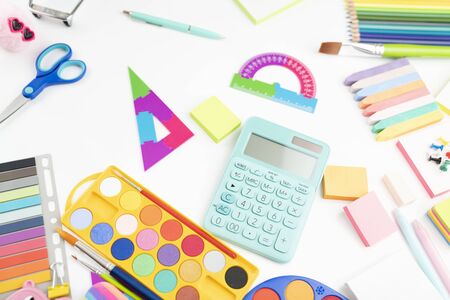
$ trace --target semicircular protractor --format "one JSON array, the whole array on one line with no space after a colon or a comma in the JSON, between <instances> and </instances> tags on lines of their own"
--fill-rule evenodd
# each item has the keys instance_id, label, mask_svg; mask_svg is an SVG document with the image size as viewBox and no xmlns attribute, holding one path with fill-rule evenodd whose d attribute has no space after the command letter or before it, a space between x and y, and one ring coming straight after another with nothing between
<instances>
[{"instance_id":1,"label":"semicircular protractor","mask_svg":"<svg viewBox=\"0 0 450 300\"><path fill-rule=\"evenodd\" d=\"M316 86L314 78L310 70L300 61L288 55L279 53L265 53L256 56L247 61L241 68L239 72L234 75L230 86L237 89L262 97L287 105L309 112L313 113L317 104L316 93ZM284 88L278 82L268 83L253 79L255 74L261 69L269 66L278 66L286 68L295 75L299 82L300 90L298 93Z\"/></svg>"}]
</instances>

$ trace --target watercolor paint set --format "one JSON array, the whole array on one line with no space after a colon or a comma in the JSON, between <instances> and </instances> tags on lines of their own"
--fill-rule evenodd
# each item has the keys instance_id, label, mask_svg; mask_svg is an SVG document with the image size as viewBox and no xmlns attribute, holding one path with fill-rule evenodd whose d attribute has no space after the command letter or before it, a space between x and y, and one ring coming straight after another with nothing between
<instances>
[{"instance_id":1,"label":"watercolor paint set","mask_svg":"<svg viewBox=\"0 0 450 300\"><path fill-rule=\"evenodd\" d=\"M58 202L56 192L50 154L8 162L0 164L0 299L4 299L12 292L23 287L25 281L32 280L41 291L47 291L51 284L52 276L57 264L58 276L66 283L68 279L66 257L63 244L58 235L54 235L54 228L60 226Z\"/></svg>"},{"instance_id":2,"label":"watercolor paint set","mask_svg":"<svg viewBox=\"0 0 450 300\"><path fill-rule=\"evenodd\" d=\"M310 278L299 276L282 276L270 279L260 284L251 290L242 300L320 300L347 300L349 299L329 287L317 281Z\"/></svg>"},{"instance_id":3,"label":"watercolor paint set","mask_svg":"<svg viewBox=\"0 0 450 300\"><path fill-rule=\"evenodd\" d=\"M258 273L258 269L246 260L238 255L187 218L115 167L111 166L102 173L94 174L80 182L69 196L65 214L62 219L63 225L78 235L81 239L106 258L130 274L163 299L189 300L198 299L219 299L223 300L242 299L251 286ZM72 201L74 194L88 182L92 183L75 202Z\"/></svg>"}]
</instances>

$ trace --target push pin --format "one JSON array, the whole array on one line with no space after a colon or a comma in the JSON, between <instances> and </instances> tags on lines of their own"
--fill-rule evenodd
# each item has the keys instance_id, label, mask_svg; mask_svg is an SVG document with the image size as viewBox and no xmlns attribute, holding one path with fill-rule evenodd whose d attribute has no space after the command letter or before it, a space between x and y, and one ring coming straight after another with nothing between
<instances>
[{"instance_id":1,"label":"push pin","mask_svg":"<svg viewBox=\"0 0 450 300\"><path fill-rule=\"evenodd\" d=\"M448 141L441 137L439 137L438 140L442 145L446 146L450 143Z\"/></svg>"},{"instance_id":2,"label":"push pin","mask_svg":"<svg viewBox=\"0 0 450 300\"><path fill-rule=\"evenodd\" d=\"M444 145L437 145L433 143L432 143L430 147L433 149L434 149L438 150L443 151Z\"/></svg>"},{"instance_id":3,"label":"push pin","mask_svg":"<svg viewBox=\"0 0 450 300\"><path fill-rule=\"evenodd\" d=\"M440 165L442 161L442 157L438 157L438 158L431 156L430 156L428 160L430 161L434 161L435 163L439 165L439 163Z\"/></svg>"},{"instance_id":4,"label":"push pin","mask_svg":"<svg viewBox=\"0 0 450 300\"><path fill-rule=\"evenodd\" d=\"M447 172L448 171L448 167L450 164L450 160L446 160L440 167L440 170L444 172Z\"/></svg>"},{"instance_id":5,"label":"push pin","mask_svg":"<svg viewBox=\"0 0 450 300\"><path fill-rule=\"evenodd\" d=\"M447 152L446 155L447 158L450 159L450 152Z\"/></svg>"}]
</instances>

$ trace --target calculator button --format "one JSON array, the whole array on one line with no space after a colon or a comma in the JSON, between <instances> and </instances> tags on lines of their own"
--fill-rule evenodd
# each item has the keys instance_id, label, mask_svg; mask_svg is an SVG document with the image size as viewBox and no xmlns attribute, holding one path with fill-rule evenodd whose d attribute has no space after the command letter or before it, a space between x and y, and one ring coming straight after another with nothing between
<instances>
[{"instance_id":1,"label":"calculator button","mask_svg":"<svg viewBox=\"0 0 450 300\"><path fill-rule=\"evenodd\" d=\"M278 174L272 171L268 171L265 176L266 179L271 181L274 182L278 182L279 178L278 179L279 175Z\"/></svg>"},{"instance_id":2,"label":"calculator button","mask_svg":"<svg viewBox=\"0 0 450 300\"><path fill-rule=\"evenodd\" d=\"M261 203L264 204L269 204L271 200L269 196L266 194L262 193L258 193L257 197L256 195L256 200Z\"/></svg>"},{"instance_id":3,"label":"calculator button","mask_svg":"<svg viewBox=\"0 0 450 300\"><path fill-rule=\"evenodd\" d=\"M238 199L236 202L236 206L242 209L247 210L249 209L251 205L251 201L247 199L243 198L245 199Z\"/></svg>"},{"instance_id":4,"label":"calculator button","mask_svg":"<svg viewBox=\"0 0 450 300\"><path fill-rule=\"evenodd\" d=\"M288 199L290 197L291 193L286 189L282 188L278 188L276 194L279 197L284 199Z\"/></svg>"},{"instance_id":5,"label":"calculator button","mask_svg":"<svg viewBox=\"0 0 450 300\"><path fill-rule=\"evenodd\" d=\"M264 206L257 204L252 207L252 212L257 215L262 216L266 214L267 212L267 208Z\"/></svg>"},{"instance_id":6,"label":"calculator button","mask_svg":"<svg viewBox=\"0 0 450 300\"><path fill-rule=\"evenodd\" d=\"M292 231L281 229L279 233L276 241L274 247L277 251L284 253L286 253L289 251L290 245L290 241L292 240L292 236L291 235Z\"/></svg>"},{"instance_id":7,"label":"calculator button","mask_svg":"<svg viewBox=\"0 0 450 300\"><path fill-rule=\"evenodd\" d=\"M220 204L216 206L216 211L221 214L224 215L229 215L231 211L230 207L226 205L222 204Z\"/></svg>"},{"instance_id":8,"label":"calculator button","mask_svg":"<svg viewBox=\"0 0 450 300\"><path fill-rule=\"evenodd\" d=\"M234 209L231 215L232 218L238 221L242 221L241 222L245 220L246 215L241 211L236 209L235 211Z\"/></svg>"},{"instance_id":9,"label":"calculator button","mask_svg":"<svg viewBox=\"0 0 450 300\"><path fill-rule=\"evenodd\" d=\"M261 171L258 169L250 169L250 173L252 173L254 175L259 177L263 175L262 171Z\"/></svg>"},{"instance_id":10,"label":"calculator button","mask_svg":"<svg viewBox=\"0 0 450 300\"><path fill-rule=\"evenodd\" d=\"M263 229L264 231L270 234L276 234L278 230L278 229L275 225L274 223L270 222L266 222L265 224L264 222Z\"/></svg>"},{"instance_id":11,"label":"calculator button","mask_svg":"<svg viewBox=\"0 0 450 300\"><path fill-rule=\"evenodd\" d=\"M278 210L282 211L286 209L287 205L285 201L278 199L277 199L272 202L272 207Z\"/></svg>"},{"instance_id":12,"label":"calculator button","mask_svg":"<svg viewBox=\"0 0 450 300\"><path fill-rule=\"evenodd\" d=\"M236 167L242 170L246 171L248 168L247 164L240 162L235 162L234 166L235 164L235 168Z\"/></svg>"},{"instance_id":13,"label":"calculator button","mask_svg":"<svg viewBox=\"0 0 450 300\"><path fill-rule=\"evenodd\" d=\"M259 237L258 242L263 245L268 247L272 245L274 240L272 236L265 234L261 234Z\"/></svg>"},{"instance_id":14,"label":"calculator button","mask_svg":"<svg viewBox=\"0 0 450 300\"><path fill-rule=\"evenodd\" d=\"M251 227L257 228L261 227L262 223L261 219L259 219L255 217L249 217L247 220L248 225L253 226Z\"/></svg>"},{"instance_id":15,"label":"calculator button","mask_svg":"<svg viewBox=\"0 0 450 300\"><path fill-rule=\"evenodd\" d=\"M226 223L224 217L217 215L216 215L211 218L211 223L216 226L221 227L223 227Z\"/></svg>"},{"instance_id":16,"label":"calculator button","mask_svg":"<svg viewBox=\"0 0 450 300\"><path fill-rule=\"evenodd\" d=\"M301 215L301 211L300 207L296 206L289 206L287 210L288 214L289 214L295 217L299 217Z\"/></svg>"},{"instance_id":17,"label":"calculator button","mask_svg":"<svg viewBox=\"0 0 450 300\"><path fill-rule=\"evenodd\" d=\"M251 188L246 187L242 189L241 194L245 197L249 198L253 198L257 195L256 194L255 190Z\"/></svg>"},{"instance_id":18,"label":"calculator button","mask_svg":"<svg viewBox=\"0 0 450 300\"><path fill-rule=\"evenodd\" d=\"M289 227L287 228L295 229L297 225L296 226L297 222L297 219L296 219L289 217L285 217L283 221L284 226Z\"/></svg>"},{"instance_id":19,"label":"calculator button","mask_svg":"<svg viewBox=\"0 0 450 300\"><path fill-rule=\"evenodd\" d=\"M292 197L292 202L298 205L303 206L306 202L305 196L300 194L294 194Z\"/></svg>"},{"instance_id":20,"label":"calculator button","mask_svg":"<svg viewBox=\"0 0 450 300\"><path fill-rule=\"evenodd\" d=\"M284 179L280 181L280 184L285 187L290 189L294 187L294 184L291 182Z\"/></svg>"},{"instance_id":21,"label":"calculator button","mask_svg":"<svg viewBox=\"0 0 450 300\"><path fill-rule=\"evenodd\" d=\"M230 177L238 181L242 181L243 180L245 176L244 173L238 170L233 170L232 172L231 170Z\"/></svg>"},{"instance_id":22,"label":"calculator button","mask_svg":"<svg viewBox=\"0 0 450 300\"><path fill-rule=\"evenodd\" d=\"M296 187L295 190L300 193L304 194L308 194L309 192L309 187L305 185L300 185Z\"/></svg>"},{"instance_id":23,"label":"calculator button","mask_svg":"<svg viewBox=\"0 0 450 300\"><path fill-rule=\"evenodd\" d=\"M273 184L266 182L261 184L261 189L266 192L269 193L273 193L275 189L275 186Z\"/></svg>"},{"instance_id":24,"label":"calculator button","mask_svg":"<svg viewBox=\"0 0 450 300\"><path fill-rule=\"evenodd\" d=\"M248 228L244 228L243 233L242 231L242 235L246 238L250 240L252 240L256 239L257 234L256 231L252 230Z\"/></svg>"},{"instance_id":25,"label":"calculator button","mask_svg":"<svg viewBox=\"0 0 450 300\"><path fill-rule=\"evenodd\" d=\"M226 183L226 189L227 189L233 192L238 192L240 188L241 187L237 184L233 182L230 181Z\"/></svg>"},{"instance_id":26,"label":"calculator button","mask_svg":"<svg viewBox=\"0 0 450 300\"><path fill-rule=\"evenodd\" d=\"M281 213L276 211L270 211L267 216L269 220L273 221L274 222L280 222L281 220Z\"/></svg>"},{"instance_id":27,"label":"calculator button","mask_svg":"<svg viewBox=\"0 0 450 300\"><path fill-rule=\"evenodd\" d=\"M235 196L227 192L223 192L221 195L222 202L223 201L227 203L231 204L235 202L236 198Z\"/></svg>"},{"instance_id":28,"label":"calculator button","mask_svg":"<svg viewBox=\"0 0 450 300\"><path fill-rule=\"evenodd\" d=\"M241 227L238 223L234 222L229 222L226 227L228 231L232 232L233 233L238 233L240 231Z\"/></svg>"},{"instance_id":29,"label":"calculator button","mask_svg":"<svg viewBox=\"0 0 450 300\"><path fill-rule=\"evenodd\" d=\"M245 181L248 185L255 187L257 187L259 184L259 180L257 178L253 177L247 177Z\"/></svg>"}]
</instances>

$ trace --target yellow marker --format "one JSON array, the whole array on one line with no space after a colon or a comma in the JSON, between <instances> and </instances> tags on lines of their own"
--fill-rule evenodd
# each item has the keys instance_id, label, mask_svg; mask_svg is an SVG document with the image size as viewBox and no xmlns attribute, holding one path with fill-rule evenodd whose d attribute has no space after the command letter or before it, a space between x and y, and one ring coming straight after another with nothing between
<instances>
[{"instance_id":1,"label":"yellow marker","mask_svg":"<svg viewBox=\"0 0 450 300\"><path fill-rule=\"evenodd\" d=\"M355 200L368 193L368 185L366 168L360 167L334 166L327 166L323 178L323 198L327 199L348 200Z\"/></svg>"},{"instance_id":2,"label":"yellow marker","mask_svg":"<svg viewBox=\"0 0 450 300\"><path fill-rule=\"evenodd\" d=\"M450 116L450 108L448 108L444 105L443 104L438 102L439 108L445 113Z\"/></svg>"},{"instance_id":3,"label":"yellow marker","mask_svg":"<svg viewBox=\"0 0 450 300\"><path fill-rule=\"evenodd\" d=\"M438 140L442 145L447 146L449 142L442 137L439 137Z\"/></svg>"},{"instance_id":4,"label":"yellow marker","mask_svg":"<svg viewBox=\"0 0 450 300\"><path fill-rule=\"evenodd\" d=\"M377 135L376 138L377 141L386 141L402 135L415 130L425 127L434 123L438 122L443 119L444 116L441 111L438 110L425 114L419 117L410 119L404 122L396 124L387 128Z\"/></svg>"},{"instance_id":5,"label":"yellow marker","mask_svg":"<svg viewBox=\"0 0 450 300\"><path fill-rule=\"evenodd\" d=\"M411 91L423 88L426 88L425 83L421 80L417 80L403 85L374 94L366 97L359 103L359 107L363 109L369 106L369 105L384 101L384 100L404 94Z\"/></svg>"},{"instance_id":6,"label":"yellow marker","mask_svg":"<svg viewBox=\"0 0 450 300\"><path fill-rule=\"evenodd\" d=\"M217 143L223 139L240 126L240 121L237 116L226 107L220 100L215 97L211 97L204 101L191 111L191 116L206 133Z\"/></svg>"}]
</instances>

